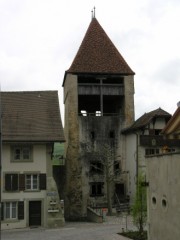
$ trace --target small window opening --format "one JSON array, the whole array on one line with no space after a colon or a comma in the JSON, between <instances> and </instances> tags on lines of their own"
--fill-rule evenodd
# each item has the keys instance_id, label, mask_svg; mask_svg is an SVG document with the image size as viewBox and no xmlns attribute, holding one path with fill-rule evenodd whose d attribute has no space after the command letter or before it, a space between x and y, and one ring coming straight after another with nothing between
<instances>
[{"instance_id":1,"label":"small window opening","mask_svg":"<svg viewBox=\"0 0 180 240\"><path fill-rule=\"evenodd\" d=\"M167 201L164 199L162 199L162 205L165 209L167 205Z\"/></svg>"},{"instance_id":2,"label":"small window opening","mask_svg":"<svg viewBox=\"0 0 180 240\"><path fill-rule=\"evenodd\" d=\"M160 134L162 130L163 129L155 129L155 135L160 135Z\"/></svg>"},{"instance_id":3,"label":"small window opening","mask_svg":"<svg viewBox=\"0 0 180 240\"><path fill-rule=\"evenodd\" d=\"M91 131L90 134L91 139L94 140L95 138L95 132L93 131Z\"/></svg>"},{"instance_id":4,"label":"small window opening","mask_svg":"<svg viewBox=\"0 0 180 240\"><path fill-rule=\"evenodd\" d=\"M153 205L156 205L156 198L154 197L152 197L152 201Z\"/></svg>"},{"instance_id":5,"label":"small window opening","mask_svg":"<svg viewBox=\"0 0 180 240\"><path fill-rule=\"evenodd\" d=\"M97 116L101 116L101 111L96 111L95 114Z\"/></svg>"},{"instance_id":6,"label":"small window opening","mask_svg":"<svg viewBox=\"0 0 180 240\"><path fill-rule=\"evenodd\" d=\"M87 111L85 110L81 110L81 115L83 116L87 116Z\"/></svg>"},{"instance_id":7,"label":"small window opening","mask_svg":"<svg viewBox=\"0 0 180 240\"><path fill-rule=\"evenodd\" d=\"M90 195L93 196L102 196L103 194L103 183L93 183L91 184Z\"/></svg>"},{"instance_id":8,"label":"small window opening","mask_svg":"<svg viewBox=\"0 0 180 240\"><path fill-rule=\"evenodd\" d=\"M91 161L90 164L90 173L93 174L103 174L103 164L101 162L97 161Z\"/></svg>"},{"instance_id":9,"label":"small window opening","mask_svg":"<svg viewBox=\"0 0 180 240\"><path fill-rule=\"evenodd\" d=\"M109 132L109 137L111 138L115 138L115 130L114 132L113 130Z\"/></svg>"},{"instance_id":10,"label":"small window opening","mask_svg":"<svg viewBox=\"0 0 180 240\"><path fill-rule=\"evenodd\" d=\"M121 169L120 162L119 161L115 161L114 164L114 174L116 175L120 173Z\"/></svg>"}]
</instances>

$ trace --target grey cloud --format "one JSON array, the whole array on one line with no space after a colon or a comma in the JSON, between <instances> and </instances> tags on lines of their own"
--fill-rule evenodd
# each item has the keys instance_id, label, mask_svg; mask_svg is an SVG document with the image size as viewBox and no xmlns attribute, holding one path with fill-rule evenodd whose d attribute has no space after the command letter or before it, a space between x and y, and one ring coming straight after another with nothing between
<instances>
[{"instance_id":1,"label":"grey cloud","mask_svg":"<svg viewBox=\"0 0 180 240\"><path fill-rule=\"evenodd\" d=\"M167 85L177 84L175 83L179 84L179 88L180 86L180 58L178 59L174 59L170 61L167 62L163 65L155 72L153 77L164 83L169 84Z\"/></svg>"}]
</instances>

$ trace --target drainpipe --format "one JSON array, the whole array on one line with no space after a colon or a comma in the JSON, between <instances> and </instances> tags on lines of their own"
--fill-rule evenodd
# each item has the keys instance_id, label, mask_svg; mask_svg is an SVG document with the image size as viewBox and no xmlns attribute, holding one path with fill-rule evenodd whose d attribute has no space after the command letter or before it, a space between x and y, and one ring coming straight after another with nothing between
<instances>
[{"instance_id":1,"label":"drainpipe","mask_svg":"<svg viewBox=\"0 0 180 240\"><path fill-rule=\"evenodd\" d=\"M1 210L2 206L2 202L1 204L2 200L2 193L1 195L2 187L2 183L1 179L2 173L2 111L1 96L1 88L0 91L0 232L1 230L1 220L2 208Z\"/></svg>"},{"instance_id":2,"label":"drainpipe","mask_svg":"<svg viewBox=\"0 0 180 240\"><path fill-rule=\"evenodd\" d=\"M137 133L135 133L136 137L136 186L138 182L139 172L139 161L138 146L138 142L139 138Z\"/></svg>"},{"instance_id":3,"label":"drainpipe","mask_svg":"<svg viewBox=\"0 0 180 240\"><path fill-rule=\"evenodd\" d=\"M102 79L100 79L100 106L101 116L105 115L103 113L103 91L102 87L103 89Z\"/></svg>"}]
</instances>

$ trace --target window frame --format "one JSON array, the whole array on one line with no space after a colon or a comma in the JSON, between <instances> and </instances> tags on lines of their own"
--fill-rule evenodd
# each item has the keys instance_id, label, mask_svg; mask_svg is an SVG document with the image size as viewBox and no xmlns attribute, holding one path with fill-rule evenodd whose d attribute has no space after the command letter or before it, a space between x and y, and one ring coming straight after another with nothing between
<instances>
[{"instance_id":1,"label":"window frame","mask_svg":"<svg viewBox=\"0 0 180 240\"><path fill-rule=\"evenodd\" d=\"M15 172L5 172L4 175L4 191L7 192L18 192L19 190L19 173Z\"/></svg>"},{"instance_id":2,"label":"window frame","mask_svg":"<svg viewBox=\"0 0 180 240\"><path fill-rule=\"evenodd\" d=\"M33 147L30 145L13 145L11 148L11 161L14 162L30 162L34 159L32 159ZM27 156L28 156L28 158L24 157ZM28 149L28 154L27 152Z\"/></svg>"},{"instance_id":3,"label":"window frame","mask_svg":"<svg viewBox=\"0 0 180 240\"><path fill-rule=\"evenodd\" d=\"M40 191L40 173L25 173L25 191ZM36 183L37 187L35 189L34 186ZM30 179L27 179L27 176L30 176ZM37 178L38 179L34 179L35 175ZM26 187L29 185L31 187ZM36 181L34 184L34 180ZM29 181L29 183L26 182Z\"/></svg>"},{"instance_id":4,"label":"window frame","mask_svg":"<svg viewBox=\"0 0 180 240\"><path fill-rule=\"evenodd\" d=\"M93 197L99 197L104 196L103 190L104 186L104 183L102 182L94 182L90 183L90 196ZM98 190L99 186L101 189L100 193L97 192L99 192L99 188ZM95 188L95 193L92 192L94 192L93 188Z\"/></svg>"},{"instance_id":5,"label":"window frame","mask_svg":"<svg viewBox=\"0 0 180 240\"><path fill-rule=\"evenodd\" d=\"M4 214L4 220L9 220L7 221L12 220L17 220L18 218L18 202L16 201L5 201L7 202L3 202L3 206L4 210L3 208ZM13 208L15 209L15 217L13 217ZM9 203L9 213L6 211L8 210L7 206ZM15 207L13 207L13 203L14 205L15 203ZM7 212L9 216L7 218Z\"/></svg>"}]
</instances>

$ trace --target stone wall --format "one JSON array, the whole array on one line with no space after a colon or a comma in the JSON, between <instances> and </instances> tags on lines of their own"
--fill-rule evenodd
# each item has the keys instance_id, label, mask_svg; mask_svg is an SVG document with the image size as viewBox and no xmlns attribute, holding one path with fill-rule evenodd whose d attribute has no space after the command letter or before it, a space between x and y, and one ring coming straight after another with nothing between
<instances>
[{"instance_id":1,"label":"stone wall","mask_svg":"<svg viewBox=\"0 0 180 240\"><path fill-rule=\"evenodd\" d=\"M82 170L81 163L79 157L79 142L78 107L78 103L77 78L75 75L67 74L67 77L64 88L64 92L65 114L65 153L66 175L66 180L65 203L65 219L72 220L78 220L79 218L83 218L82 207L82 193L81 170Z\"/></svg>"}]
</instances>

